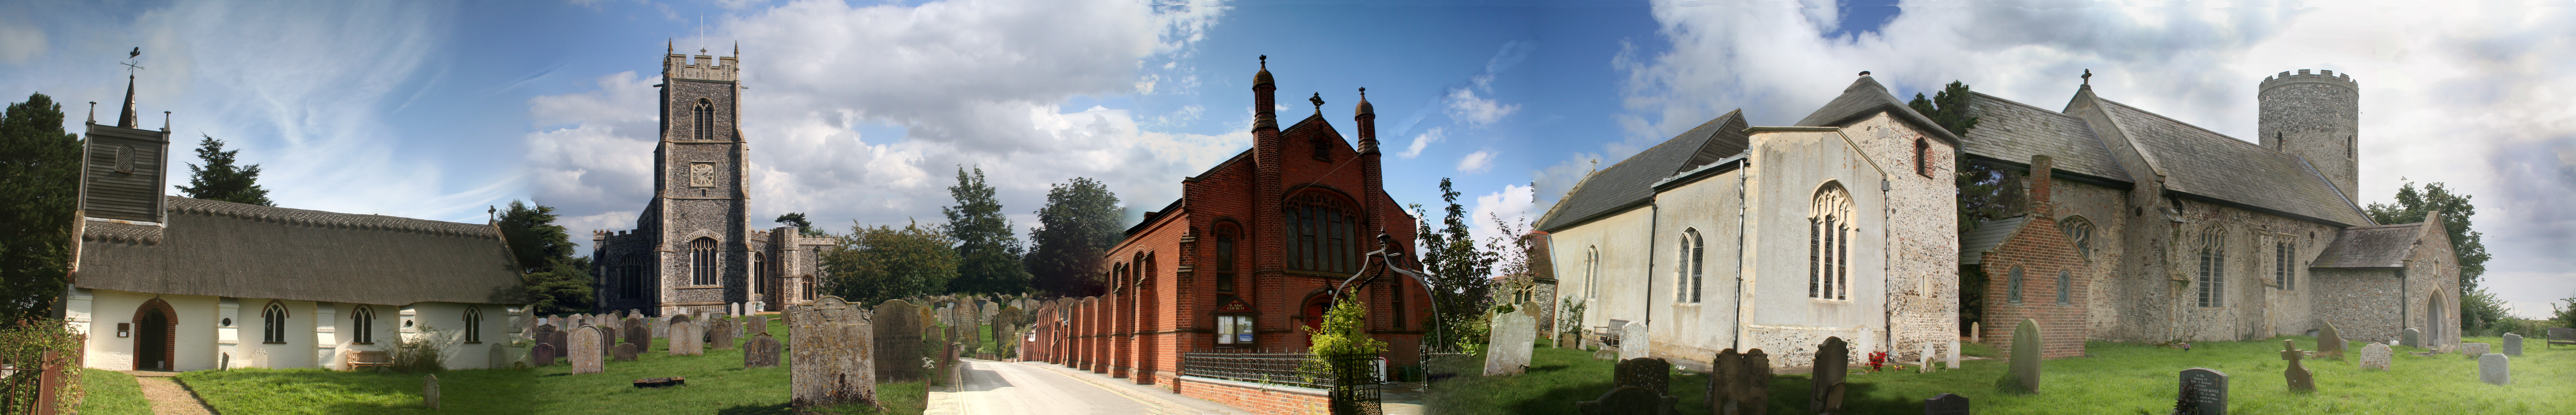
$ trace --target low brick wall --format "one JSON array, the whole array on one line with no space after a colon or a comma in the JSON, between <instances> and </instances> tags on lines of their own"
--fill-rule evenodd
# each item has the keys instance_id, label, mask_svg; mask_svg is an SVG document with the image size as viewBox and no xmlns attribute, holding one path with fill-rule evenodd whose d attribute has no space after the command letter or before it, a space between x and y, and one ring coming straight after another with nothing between
<instances>
[{"instance_id":1,"label":"low brick wall","mask_svg":"<svg viewBox=\"0 0 2576 415\"><path fill-rule=\"evenodd\" d=\"M1325 414L1329 412L1329 395L1327 390L1289 386L1264 385L1246 382L1189 376L1172 377L1172 386L1179 394L1225 404L1263 415L1294 415Z\"/></svg>"}]
</instances>

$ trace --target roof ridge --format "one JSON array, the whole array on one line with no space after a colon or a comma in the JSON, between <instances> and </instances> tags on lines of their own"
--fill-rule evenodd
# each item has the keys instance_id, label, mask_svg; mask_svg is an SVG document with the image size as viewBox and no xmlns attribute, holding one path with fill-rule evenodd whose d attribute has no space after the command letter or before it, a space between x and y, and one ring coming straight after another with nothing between
<instances>
[{"instance_id":1,"label":"roof ridge","mask_svg":"<svg viewBox=\"0 0 2576 415\"><path fill-rule=\"evenodd\" d=\"M2237 143L2251 148L2263 150L2267 153L2275 155L2284 155L2278 152L2263 147L2256 143L2243 140L2174 118L2105 98L2096 98L2102 101L2143 114L2163 119L2184 126L2227 139L2226 141Z\"/></svg>"},{"instance_id":2,"label":"roof ridge","mask_svg":"<svg viewBox=\"0 0 2576 415\"><path fill-rule=\"evenodd\" d=\"M230 216L311 227L350 227L376 229L419 231L452 236L492 239L498 237L498 232L489 224L473 224L383 215L346 213L249 204L172 196L165 196L171 202L167 208L171 213L188 213L212 216Z\"/></svg>"}]
</instances>

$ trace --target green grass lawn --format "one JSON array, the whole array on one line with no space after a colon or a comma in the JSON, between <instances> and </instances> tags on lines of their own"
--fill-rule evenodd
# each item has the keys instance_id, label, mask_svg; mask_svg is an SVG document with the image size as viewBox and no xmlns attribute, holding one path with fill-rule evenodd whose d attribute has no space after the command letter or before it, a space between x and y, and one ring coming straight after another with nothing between
<instances>
[{"instance_id":1,"label":"green grass lawn","mask_svg":"<svg viewBox=\"0 0 2576 415\"><path fill-rule=\"evenodd\" d=\"M121 372L97 369L83 368L81 382L85 394L78 411L86 415L148 415L152 413L149 401L142 394L134 377Z\"/></svg>"},{"instance_id":2,"label":"green grass lawn","mask_svg":"<svg viewBox=\"0 0 2576 415\"><path fill-rule=\"evenodd\" d=\"M1847 378L1847 407L1851 413L1919 413L1922 400L1943 392L1969 397L1977 414L2163 414L2170 412L2179 371L2198 366L2230 374L2230 414L2315 414L2552 413L2576 406L2576 347L2545 348L2540 341L2528 341L2523 356L2513 357L2514 384L2499 387L2478 382L2476 361L2456 354L2426 357L2399 352L2389 371L2358 370L2353 356L2342 360L2307 360L2303 364L2316 375L2318 392L2299 396L2286 391L2279 338L2267 341L2197 342L2191 351L2136 344L2095 342L2088 347L2093 356L2045 361L2041 394L2021 395L1995 391L1994 385L2008 364L2001 360L1971 360L1962 369L1917 373L1912 370L1853 374ZM1574 414L1573 401L1592 400L1608 389L1613 362L1590 359L1590 353L1570 349L1538 348L1528 375L1480 378L1482 359L1441 362L1443 370L1462 371L1460 376L1432 384L1425 409L1437 414ZM1805 414L1808 375L1776 375L1770 392L1773 399L1769 414ZM1696 374L1675 374L1671 393L1680 397L1680 414L1708 414L1702 395L1707 379ZM2312 337L2284 337L2299 340L2301 349L2315 349ZM2466 342L2498 343L2497 337L2464 339Z\"/></svg>"},{"instance_id":3,"label":"green grass lawn","mask_svg":"<svg viewBox=\"0 0 2576 415\"><path fill-rule=\"evenodd\" d=\"M629 415L664 414L789 414L789 353L783 350L781 367L742 368L742 349L708 349L701 356L669 356L666 339L657 341L634 362L606 361L604 374L571 375L568 362L528 369L457 370L438 373L442 387L442 413L578 414ZM265 370L239 369L227 371L195 371L180 375L220 412L251 414L371 414L430 413L420 404L421 380L420 375L325 371L318 369ZM878 394L886 407L880 411L849 409L836 412L859 414L920 414L927 394L923 382L879 384ZM632 388L633 379L686 376L687 386L650 389ZM787 332L783 321L773 319L768 331L775 336Z\"/></svg>"}]
</instances>

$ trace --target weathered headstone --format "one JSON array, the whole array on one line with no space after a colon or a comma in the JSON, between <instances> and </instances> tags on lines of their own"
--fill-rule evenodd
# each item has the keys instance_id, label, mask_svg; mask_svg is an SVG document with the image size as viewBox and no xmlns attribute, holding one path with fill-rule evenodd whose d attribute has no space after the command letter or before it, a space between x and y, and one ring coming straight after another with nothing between
<instances>
[{"instance_id":1,"label":"weathered headstone","mask_svg":"<svg viewBox=\"0 0 2576 415\"><path fill-rule=\"evenodd\" d=\"M767 334L767 328L769 324L769 318L765 315L752 315L749 319L746 336L762 334Z\"/></svg>"},{"instance_id":2,"label":"weathered headstone","mask_svg":"<svg viewBox=\"0 0 2576 415\"><path fill-rule=\"evenodd\" d=\"M2339 332L2331 322L2324 322L2321 326L2317 335L2317 357L2341 360L2347 349L2348 343L2340 337Z\"/></svg>"},{"instance_id":3,"label":"weathered headstone","mask_svg":"<svg viewBox=\"0 0 2576 415\"><path fill-rule=\"evenodd\" d=\"M774 367L779 363L780 343L766 333L760 333L754 335L744 344L744 367Z\"/></svg>"},{"instance_id":4,"label":"weathered headstone","mask_svg":"<svg viewBox=\"0 0 2576 415\"><path fill-rule=\"evenodd\" d=\"M923 373L920 362L924 328L921 308L901 299L887 300L873 309L875 352L875 376L882 381L907 381L920 379Z\"/></svg>"},{"instance_id":5,"label":"weathered headstone","mask_svg":"<svg viewBox=\"0 0 2576 415\"><path fill-rule=\"evenodd\" d=\"M620 342L641 345L650 345L652 337L650 325L641 318L629 317L621 321L622 332Z\"/></svg>"},{"instance_id":6,"label":"weathered headstone","mask_svg":"<svg viewBox=\"0 0 2576 415\"><path fill-rule=\"evenodd\" d=\"M1953 338L1945 352L1945 368L1950 369L1957 369L1961 367L1961 354L1960 356L1961 343Z\"/></svg>"},{"instance_id":7,"label":"weathered headstone","mask_svg":"<svg viewBox=\"0 0 2576 415\"><path fill-rule=\"evenodd\" d=\"M672 324L667 346L669 355L673 356L692 355L703 355L703 345L704 327L695 321L680 321Z\"/></svg>"},{"instance_id":8,"label":"weathered headstone","mask_svg":"<svg viewBox=\"0 0 2576 415\"><path fill-rule=\"evenodd\" d=\"M2487 354L2490 350L2490 345L2486 343L2461 343L2461 353L2468 357L2475 358Z\"/></svg>"},{"instance_id":9,"label":"weathered headstone","mask_svg":"<svg viewBox=\"0 0 2576 415\"><path fill-rule=\"evenodd\" d=\"M2301 359L2305 357L2305 352L2295 347L2295 340L2284 339L2284 348L2281 352L2282 359L2288 361L2284 374L2288 386L2288 390L2294 393L2306 393L2315 391L2313 374L2301 364Z\"/></svg>"},{"instance_id":10,"label":"weathered headstone","mask_svg":"<svg viewBox=\"0 0 2576 415\"><path fill-rule=\"evenodd\" d=\"M2482 354L2479 360L2479 372L2481 381L2496 385L2504 385L2512 383L2509 368L2509 358L2502 354Z\"/></svg>"},{"instance_id":11,"label":"weathered headstone","mask_svg":"<svg viewBox=\"0 0 2576 415\"><path fill-rule=\"evenodd\" d=\"M2402 331L2401 344L2405 346L2421 348L2425 346L2422 340L2422 334L2420 330L2413 328L2407 328Z\"/></svg>"},{"instance_id":12,"label":"weathered headstone","mask_svg":"<svg viewBox=\"0 0 2576 415\"><path fill-rule=\"evenodd\" d=\"M730 318L724 319L711 320L716 326L715 330L710 330L708 334L709 340L709 348L719 350L732 349L735 342L735 335L741 328L739 323L733 322Z\"/></svg>"},{"instance_id":13,"label":"weathered headstone","mask_svg":"<svg viewBox=\"0 0 2576 415\"><path fill-rule=\"evenodd\" d=\"M875 343L868 311L846 303L836 296L825 296L802 308L789 318L792 348L791 385L791 404L801 411L823 406L854 405L872 408L878 406L873 351Z\"/></svg>"},{"instance_id":14,"label":"weathered headstone","mask_svg":"<svg viewBox=\"0 0 2576 415\"><path fill-rule=\"evenodd\" d=\"M423 402L425 407L434 410L439 409L441 396L440 386L437 377L433 374L424 376Z\"/></svg>"},{"instance_id":15,"label":"weathered headstone","mask_svg":"<svg viewBox=\"0 0 2576 415\"><path fill-rule=\"evenodd\" d=\"M1918 354L1917 370L1921 373L1927 373L1932 371L1931 363L1935 350L1933 344L1927 342L1922 344L1921 349Z\"/></svg>"},{"instance_id":16,"label":"weathered headstone","mask_svg":"<svg viewBox=\"0 0 2576 415\"><path fill-rule=\"evenodd\" d=\"M1648 337L1648 327L1646 323L1641 321L1627 323L1621 335L1618 359L1623 362L1629 359L1644 358L1650 355L1650 341Z\"/></svg>"},{"instance_id":17,"label":"weathered headstone","mask_svg":"<svg viewBox=\"0 0 2576 415\"><path fill-rule=\"evenodd\" d=\"M2518 356L2522 354L2523 340L2523 336L2511 333L2507 333L2502 335L2501 353L2509 356Z\"/></svg>"},{"instance_id":18,"label":"weathered headstone","mask_svg":"<svg viewBox=\"0 0 2576 415\"><path fill-rule=\"evenodd\" d=\"M1766 412L1770 400L1768 390L1772 375L1767 356L1761 349L1754 349L1740 354L1731 348L1720 351L1711 363L1711 370L1705 402L1710 404L1710 414L1727 415L1758 415Z\"/></svg>"},{"instance_id":19,"label":"weathered headstone","mask_svg":"<svg viewBox=\"0 0 2576 415\"><path fill-rule=\"evenodd\" d=\"M559 352L554 344L546 343L540 343L533 347L531 364L535 366L547 366L553 364ZM258 353L254 356L260 356Z\"/></svg>"},{"instance_id":20,"label":"weathered headstone","mask_svg":"<svg viewBox=\"0 0 2576 415\"><path fill-rule=\"evenodd\" d=\"M614 361L636 361L640 352L640 347L633 343L619 343L612 350L611 356Z\"/></svg>"},{"instance_id":21,"label":"weathered headstone","mask_svg":"<svg viewBox=\"0 0 2576 415\"><path fill-rule=\"evenodd\" d=\"M1588 415L1628 415L1632 414L1661 415L1670 413L1671 399L1641 387L1629 386L1620 386L1612 389L1595 400L1575 402L1577 409L1582 413Z\"/></svg>"},{"instance_id":22,"label":"weathered headstone","mask_svg":"<svg viewBox=\"0 0 2576 415\"><path fill-rule=\"evenodd\" d=\"M658 317L652 317L647 319L649 326L651 338L668 338L668 332L669 316L660 316Z\"/></svg>"},{"instance_id":23,"label":"weathered headstone","mask_svg":"<svg viewBox=\"0 0 2576 415\"><path fill-rule=\"evenodd\" d=\"M1942 393L1933 398L1925 399L1925 415L1970 415L1970 402L1968 398L1948 393Z\"/></svg>"},{"instance_id":24,"label":"weathered headstone","mask_svg":"<svg viewBox=\"0 0 2576 415\"><path fill-rule=\"evenodd\" d=\"M2393 352L2388 344L2371 343L2360 352L2357 364L2361 369L2376 370L2388 370L2393 358Z\"/></svg>"},{"instance_id":25,"label":"weathered headstone","mask_svg":"<svg viewBox=\"0 0 2576 415\"><path fill-rule=\"evenodd\" d=\"M587 374L604 372L602 347L599 345L603 343L602 335L603 331L591 326L585 326L571 331L571 344L566 347L572 367L571 374Z\"/></svg>"},{"instance_id":26,"label":"weathered headstone","mask_svg":"<svg viewBox=\"0 0 2576 415\"><path fill-rule=\"evenodd\" d=\"M1848 374L1849 348L1846 342L1839 337L1828 337L1817 349L1812 369L1809 412L1820 414L1840 412L1844 380Z\"/></svg>"},{"instance_id":27,"label":"weathered headstone","mask_svg":"<svg viewBox=\"0 0 2576 415\"><path fill-rule=\"evenodd\" d=\"M599 333L601 340L596 349L603 356L613 352L614 345L618 343L617 336L618 330L611 326L588 326L583 329L596 331ZM612 323L616 320L611 320L603 318L600 322L607 323Z\"/></svg>"},{"instance_id":28,"label":"weathered headstone","mask_svg":"<svg viewBox=\"0 0 2576 415\"><path fill-rule=\"evenodd\" d=\"M1660 395L1669 394L1671 364L1660 358L1639 358L1620 362L1614 366L1614 386L1632 386L1643 387Z\"/></svg>"},{"instance_id":29,"label":"weathered headstone","mask_svg":"<svg viewBox=\"0 0 2576 415\"><path fill-rule=\"evenodd\" d=\"M1535 333L1535 320L1529 313L1517 312L1496 313L1492 318L1486 362L1483 376L1514 375L1524 373L1530 362Z\"/></svg>"},{"instance_id":30,"label":"weathered headstone","mask_svg":"<svg viewBox=\"0 0 2576 415\"><path fill-rule=\"evenodd\" d=\"M2042 370L2042 343L2036 321L2031 319L2023 319L2014 331L2010 355L2010 363L2005 384L2007 389L2023 393L2038 393L2040 389L2040 377Z\"/></svg>"},{"instance_id":31,"label":"weathered headstone","mask_svg":"<svg viewBox=\"0 0 2576 415\"><path fill-rule=\"evenodd\" d=\"M559 331L558 327L552 324L541 324L531 333L530 337L536 342L542 344L554 344L559 351L564 345L561 341L556 339L556 335Z\"/></svg>"},{"instance_id":32,"label":"weathered headstone","mask_svg":"<svg viewBox=\"0 0 2576 415\"><path fill-rule=\"evenodd\" d=\"M2228 407L2228 375L2214 369L2200 368L2193 368L2181 372L2179 376L2179 387L2175 412L2180 414L2225 415Z\"/></svg>"}]
</instances>

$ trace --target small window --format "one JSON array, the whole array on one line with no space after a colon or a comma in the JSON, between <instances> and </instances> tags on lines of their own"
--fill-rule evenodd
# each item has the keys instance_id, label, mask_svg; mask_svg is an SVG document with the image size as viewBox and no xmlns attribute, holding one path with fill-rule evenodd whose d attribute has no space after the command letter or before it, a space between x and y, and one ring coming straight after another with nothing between
<instances>
[{"instance_id":1,"label":"small window","mask_svg":"<svg viewBox=\"0 0 2576 415\"><path fill-rule=\"evenodd\" d=\"M463 317L464 326L463 330L464 342L469 343L480 343L481 323L482 325L483 317L478 307L468 307L465 311Z\"/></svg>"},{"instance_id":2,"label":"small window","mask_svg":"<svg viewBox=\"0 0 2576 415\"><path fill-rule=\"evenodd\" d=\"M373 334L372 324L375 319L375 313L370 305L355 305L352 315L353 321L351 327L353 344L373 344L372 334Z\"/></svg>"},{"instance_id":3,"label":"small window","mask_svg":"<svg viewBox=\"0 0 2576 415\"><path fill-rule=\"evenodd\" d=\"M709 99L701 98L693 108L694 134L694 140L715 140L715 130L713 105Z\"/></svg>"},{"instance_id":4,"label":"small window","mask_svg":"<svg viewBox=\"0 0 2576 415\"><path fill-rule=\"evenodd\" d=\"M692 269L692 285L715 285L719 284L717 257L717 244L714 239L702 237L690 242Z\"/></svg>"},{"instance_id":5,"label":"small window","mask_svg":"<svg viewBox=\"0 0 2576 415\"><path fill-rule=\"evenodd\" d=\"M2023 302L2024 268L2017 266L2010 269L2008 276L2008 284L2007 301L2010 303L2018 304Z\"/></svg>"},{"instance_id":6,"label":"small window","mask_svg":"<svg viewBox=\"0 0 2576 415\"><path fill-rule=\"evenodd\" d=\"M2071 292L2071 272L2067 270L2062 270L2057 274L2056 304L2064 305L2071 304L2070 300Z\"/></svg>"},{"instance_id":7,"label":"small window","mask_svg":"<svg viewBox=\"0 0 2576 415\"><path fill-rule=\"evenodd\" d=\"M1935 171L1934 163L1935 157L1932 153L1932 149L1926 139L1918 138L1914 144L1915 161L1917 165L1918 174L1928 177L1934 177Z\"/></svg>"},{"instance_id":8,"label":"small window","mask_svg":"<svg viewBox=\"0 0 2576 415\"><path fill-rule=\"evenodd\" d=\"M2223 247L2224 238L2221 230L2212 229L2205 232L2198 252L2197 305L2201 307L2223 307L2224 264L2226 257Z\"/></svg>"},{"instance_id":9,"label":"small window","mask_svg":"<svg viewBox=\"0 0 2576 415\"><path fill-rule=\"evenodd\" d=\"M1585 263L1584 298L1588 299L1597 297L1597 277L1599 268L1600 256L1597 246L1587 247Z\"/></svg>"},{"instance_id":10,"label":"small window","mask_svg":"<svg viewBox=\"0 0 2576 415\"><path fill-rule=\"evenodd\" d=\"M816 287L814 279L811 275L802 277L801 287L803 291L801 295L803 300L811 300L815 299L816 293Z\"/></svg>"},{"instance_id":11,"label":"small window","mask_svg":"<svg viewBox=\"0 0 2576 415\"><path fill-rule=\"evenodd\" d=\"M1679 262L1676 267L1676 302L1697 303L1701 301L1702 294L1704 239L1695 229L1686 229L1680 242Z\"/></svg>"},{"instance_id":12,"label":"small window","mask_svg":"<svg viewBox=\"0 0 2576 415\"><path fill-rule=\"evenodd\" d=\"M273 301L262 310L263 326L263 343L272 344L282 344L286 342L287 318L289 317L287 309L280 303Z\"/></svg>"}]
</instances>

